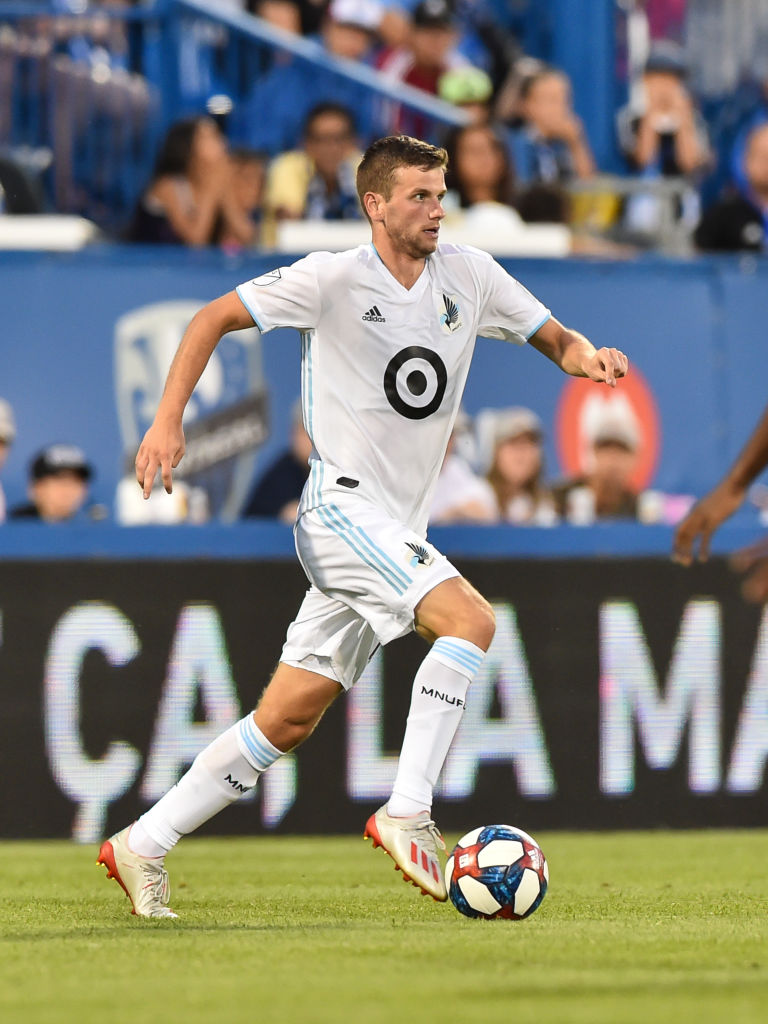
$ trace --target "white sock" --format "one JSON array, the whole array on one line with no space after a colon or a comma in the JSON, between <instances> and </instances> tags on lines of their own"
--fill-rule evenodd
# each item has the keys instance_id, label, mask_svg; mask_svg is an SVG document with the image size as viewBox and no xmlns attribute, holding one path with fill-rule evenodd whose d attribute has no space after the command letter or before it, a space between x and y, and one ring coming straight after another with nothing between
<instances>
[{"instance_id":1,"label":"white sock","mask_svg":"<svg viewBox=\"0 0 768 1024\"><path fill-rule=\"evenodd\" d=\"M132 851L144 857L161 857L177 844L182 835L190 833L253 787L261 773L284 753L274 747L254 723L253 716L249 714L218 737L198 755L189 769L179 782L134 824L129 835L129 846Z\"/></svg>"},{"instance_id":2,"label":"white sock","mask_svg":"<svg viewBox=\"0 0 768 1024\"><path fill-rule=\"evenodd\" d=\"M414 680L411 703L393 791L387 806L388 814L405 817L431 810L433 790L463 713L467 691L484 658L483 650L467 640L453 637L440 637L435 642L419 669Z\"/></svg>"}]
</instances>

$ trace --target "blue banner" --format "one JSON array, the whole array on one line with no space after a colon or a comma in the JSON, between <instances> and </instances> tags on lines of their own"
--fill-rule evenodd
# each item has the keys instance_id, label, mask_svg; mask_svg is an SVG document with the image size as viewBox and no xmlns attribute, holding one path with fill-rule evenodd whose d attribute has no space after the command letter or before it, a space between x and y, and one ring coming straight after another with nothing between
<instances>
[{"instance_id":1,"label":"blue banner","mask_svg":"<svg viewBox=\"0 0 768 1024\"><path fill-rule=\"evenodd\" d=\"M623 400L638 423L647 456L642 485L698 495L715 482L765 407L768 353L762 334L768 266L752 260L650 261L611 264L585 261L501 261L565 323L586 333L595 344L625 349L636 373L608 397L607 389L573 390L573 382L533 351L487 340L479 341L466 392L465 407L471 415L486 406L528 405L546 423L548 473L553 478L572 470L576 438L596 396ZM218 253L154 248L103 247L72 255L0 253L0 302L4 311L0 355L0 395L14 407L19 432L2 477L9 504L24 500L27 461L38 449L57 440L80 444L96 468L93 497L111 509L116 487L157 404L166 370L184 327L197 308L242 281L293 259L267 254L226 257ZM246 425L257 448L233 449L219 511L233 516L252 480L288 441L291 404L300 389L298 334L280 329L262 340L256 331L225 337L192 402L186 426L210 421L255 395L264 400Z\"/></svg>"}]
</instances>

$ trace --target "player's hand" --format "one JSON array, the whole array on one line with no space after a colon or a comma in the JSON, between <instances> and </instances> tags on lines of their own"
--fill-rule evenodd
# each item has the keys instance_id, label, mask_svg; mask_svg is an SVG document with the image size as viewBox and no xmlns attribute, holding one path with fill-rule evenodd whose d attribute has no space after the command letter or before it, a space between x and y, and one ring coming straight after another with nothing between
<instances>
[{"instance_id":1,"label":"player's hand","mask_svg":"<svg viewBox=\"0 0 768 1024\"><path fill-rule=\"evenodd\" d=\"M747 600L756 603L765 603L768 599L768 543L764 540L739 552L731 559L731 564L734 569L747 575L742 585L742 593Z\"/></svg>"},{"instance_id":2,"label":"player's hand","mask_svg":"<svg viewBox=\"0 0 768 1024\"><path fill-rule=\"evenodd\" d=\"M145 499L149 499L158 470L160 470L162 481L167 493L172 493L172 470L177 467L185 452L185 438L180 422L168 424L156 420L147 432L138 451L135 462L136 475Z\"/></svg>"},{"instance_id":3,"label":"player's hand","mask_svg":"<svg viewBox=\"0 0 768 1024\"><path fill-rule=\"evenodd\" d=\"M694 505L692 509L676 528L673 544L672 559L685 566L689 566L696 556L700 562L706 561L709 555L711 537L717 528L738 509L744 499L745 494L744 490L729 485L720 485Z\"/></svg>"},{"instance_id":4,"label":"player's hand","mask_svg":"<svg viewBox=\"0 0 768 1024\"><path fill-rule=\"evenodd\" d=\"M625 354L618 349L604 347L599 349L585 361L583 368L585 375L593 381L605 383L614 388L618 379L626 376L628 371L628 360Z\"/></svg>"}]
</instances>

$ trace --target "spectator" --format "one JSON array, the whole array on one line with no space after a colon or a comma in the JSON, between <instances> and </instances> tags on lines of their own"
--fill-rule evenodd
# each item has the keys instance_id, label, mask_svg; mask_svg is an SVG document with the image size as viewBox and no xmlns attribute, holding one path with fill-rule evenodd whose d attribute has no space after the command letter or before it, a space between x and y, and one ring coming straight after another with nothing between
<instances>
[{"instance_id":1,"label":"spectator","mask_svg":"<svg viewBox=\"0 0 768 1024\"><path fill-rule=\"evenodd\" d=\"M292 0L257 0L251 6L254 14L278 28L299 35L303 29L301 4Z\"/></svg>"},{"instance_id":2,"label":"spectator","mask_svg":"<svg viewBox=\"0 0 768 1024\"><path fill-rule=\"evenodd\" d=\"M542 66L536 68L519 83L518 110L521 123L512 136L512 156L518 180L523 183L565 183L575 178L582 179L591 177L595 172L595 162L581 122L573 109L570 81L564 73L552 67Z\"/></svg>"},{"instance_id":3,"label":"spectator","mask_svg":"<svg viewBox=\"0 0 768 1024\"><path fill-rule=\"evenodd\" d=\"M493 91L493 84L487 73L479 68L468 65L454 68L445 72L438 81L438 97L459 107L470 116L472 124L487 124L491 119L491 103Z\"/></svg>"},{"instance_id":4,"label":"spectator","mask_svg":"<svg viewBox=\"0 0 768 1024\"><path fill-rule=\"evenodd\" d=\"M503 410L486 410L478 416L478 430L483 440L483 449L490 452L487 478L494 493L498 515L503 521L519 525L551 526L557 519L551 493L544 481L543 430L541 422L533 411L524 407L513 407Z\"/></svg>"},{"instance_id":5,"label":"spectator","mask_svg":"<svg viewBox=\"0 0 768 1024\"><path fill-rule=\"evenodd\" d=\"M572 250L571 232L564 223L527 225L515 207L515 181L506 146L495 127L490 124L474 124L455 130L445 144L450 157L447 178L449 191L446 197L446 236L451 241L477 245L493 245L497 252L551 256L565 256Z\"/></svg>"},{"instance_id":6,"label":"spectator","mask_svg":"<svg viewBox=\"0 0 768 1024\"><path fill-rule=\"evenodd\" d=\"M324 103L314 108L308 116L304 133L304 149L283 154L274 160L269 169L265 200L265 214L274 219L348 220L363 218L355 183L355 173L360 157L355 138L355 125L349 109L334 103Z\"/></svg>"},{"instance_id":7,"label":"spectator","mask_svg":"<svg viewBox=\"0 0 768 1024\"><path fill-rule=\"evenodd\" d=\"M437 96L439 80L450 69L469 65L468 60L457 52L458 32L454 10L449 0L422 0L413 11L411 31L405 45L386 53L380 63L381 71L390 78ZM421 138L428 136L429 124L421 114L410 114L402 107L395 105L390 109L388 131L393 134L405 134Z\"/></svg>"},{"instance_id":8,"label":"spectator","mask_svg":"<svg viewBox=\"0 0 768 1024\"><path fill-rule=\"evenodd\" d=\"M460 208L467 208L479 203L492 203L513 206L515 196L515 179L512 166L503 140L489 124L474 124L454 130L446 141L446 148L449 158L447 184Z\"/></svg>"},{"instance_id":9,"label":"spectator","mask_svg":"<svg viewBox=\"0 0 768 1024\"><path fill-rule=\"evenodd\" d=\"M638 497L630 482L637 461L639 438L637 427L630 415L620 409L610 407L603 410L593 426L586 472L554 487L552 491L558 516L575 525L587 525L601 519L636 519L638 515Z\"/></svg>"},{"instance_id":10,"label":"spectator","mask_svg":"<svg viewBox=\"0 0 768 1024\"><path fill-rule=\"evenodd\" d=\"M79 519L88 497L88 486L94 472L81 449L73 445L63 444L54 444L39 452L30 464L29 473L29 503L13 508L8 517L13 520L36 520L48 523L62 523Z\"/></svg>"},{"instance_id":11,"label":"spectator","mask_svg":"<svg viewBox=\"0 0 768 1024\"><path fill-rule=\"evenodd\" d=\"M460 523L473 523L486 524L496 522L499 517L493 490L485 479L474 472L469 460L461 450L470 433L469 418L461 411L456 422L436 484L431 506L429 519L430 525L444 525Z\"/></svg>"},{"instance_id":12,"label":"spectator","mask_svg":"<svg viewBox=\"0 0 768 1024\"><path fill-rule=\"evenodd\" d=\"M738 189L744 189L746 185L745 160L747 145L754 129L768 123L768 75L758 83L745 83L741 91L741 102L744 107L728 157L728 171Z\"/></svg>"},{"instance_id":13,"label":"spectator","mask_svg":"<svg viewBox=\"0 0 768 1024\"><path fill-rule=\"evenodd\" d=\"M768 232L768 122L753 129L748 138L744 159L744 174L745 186L715 203L706 210L694 234L695 245L701 250L743 250L760 251L764 249Z\"/></svg>"},{"instance_id":14,"label":"spectator","mask_svg":"<svg viewBox=\"0 0 768 1024\"><path fill-rule=\"evenodd\" d=\"M210 245L220 240L223 233L243 244L251 244L255 235L255 226L235 202L232 187L232 169L225 141L214 121L207 117L195 117L176 122L169 129L161 146L149 186L139 201L129 233L129 239L136 242L185 244L192 246Z\"/></svg>"},{"instance_id":15,"label":"spectator","mask_svg":"<svg viewBox=\"0 0 768 1024\"><path fill-rule=\"evenodd\" d=\"M686 68L681 52L676 45L665 40L653 46L642 76L639 104L628 104L618 115L620 144L632 170L650 175L691 177L706 167L710 158L706 127L685 84Z\"/></svg>"},{"instance_id":16,"label":"spectator","mask_svg":"<svg viewBox=\"0 0 768 1024\"><path fill-rule=\"evenodd\" d=\"M271 464L257 482L247 501L242 514L244 518L262 518L277 519L283 523L292 524L295 520L300 497L309 473L309 460L312 450L312 442L303 424L301 404L297 399L292 409L291 446Z\"/></svg>"},{"instance_id":17,"label":"spectator","mask_svg":"<svg viewBox=\"0 0 768 1024\"><path fill-rule=\"evenodd\" d=\"M262 216L262 209L266 172L266 157L261 153L242 147L233 150L230 155L231 173L231 200L239 212L239 216L252 225L255 239ZM239 249L243 247L242 235L225 226L222 232L220 243L222 247L230 251Z\"/></svg>"},{"instance_id":18,"label":"spectator","mask_svg":"<svg viewBox=\"0 0 768 1024\"><path fill-rule=\"evenodd\" d=\"M5 462L16 435L16 427L12 408L6 400L0 398L0 471ZM6 508L5 495L0 482L0 523L4 522L6 517Z\"/></svg>"},{"instance_id":19,"label":"spectator","mask_svg":"<svg viewBox=\"0 0 768 1024\"><path fill-rule=\"evenodd\" d=\"M680 47L667 40L654 43L645 66L636 99L627 104L618 114L619 141L631 171L646 179L675 178L689 186L677 199L665 198L656 188L636 192L627 200L623 214L623 223L631 239L639 242L656 239L666 220L679 221L692 229L700 217L699 180L711 159L705 124L686 85L686 68ZM665 215L665 202L674 204L670 217Z\"/></svg>"},{"instance_id":20,"label":"spectator","mask_svg":"<svg viewBox=\"0 0 768 1024\"><path fill-rule=\"evenodd\" d=\"M256 82L251 93L233 119L233 135L240 143L275 156L299 146L308 114L320 102L335 103L349 108L365 140L379 134L374 98L368 90L351 88L347 78L292 57L284 57ZM329 56L353 61L368 62L373 52L383 11L377 0L332 0L323 19L320 41Z\"/></svg>"}]
</instances>

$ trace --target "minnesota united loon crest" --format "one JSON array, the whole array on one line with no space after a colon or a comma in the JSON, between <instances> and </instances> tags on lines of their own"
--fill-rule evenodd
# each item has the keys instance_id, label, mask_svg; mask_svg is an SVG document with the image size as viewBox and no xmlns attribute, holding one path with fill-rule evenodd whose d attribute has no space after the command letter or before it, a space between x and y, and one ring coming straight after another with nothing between
<instances>
[{"instance_id":1,"label":"minnesota united loon crest","mask_svg":"<svg viewBox=\"0 0 768 1024\"><path fill-rule=\"evenodd\" d=\"M460 308L458 302L454 296L442 293L442 310L440 314L440 322L443 329L449 333L453 333L463 325L461 317Z\"/></svg>"}]
</instances>

